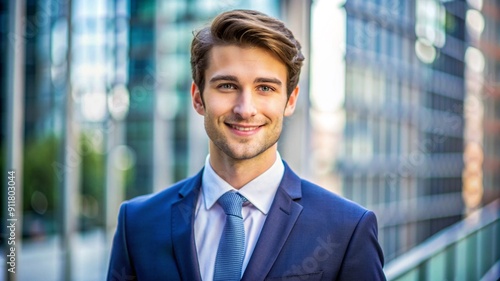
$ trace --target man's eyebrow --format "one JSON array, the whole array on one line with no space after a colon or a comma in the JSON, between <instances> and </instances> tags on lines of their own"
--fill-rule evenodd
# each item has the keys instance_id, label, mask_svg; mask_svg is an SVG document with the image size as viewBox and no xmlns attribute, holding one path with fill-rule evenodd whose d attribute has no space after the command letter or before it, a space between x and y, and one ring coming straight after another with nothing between
<instances>
[{"instance_id":1,"label":"man's eyebrow","mask_svg":"<svg viewBox=\"0 0 500 281\"><path fill-rule=\"evenodd\" d=\"M216 75L209 80L210 83L212 83L220 81L227 81L238 82L238 78L236 76L230 75ZM282 84L281 80L275 78L259 77L254 80L254 83L270 83L275 84L279 86L283 85Z\"/></svg>"},{"instance_id":2,"label":"man's eyebrow","mask_svg":"<svg viewBox=\"0 0 500 281\"><path fill-rule=\"evenodd\" d=\"M282 84L282 83L279 79L275 78L269 78L263 77L261 78L256 78L254 81L254 83L270 83L275 84L279 86L283 85Z\"/></svg>"},{"instance_id":3,"label":"man's eyebrow","mask_svg":"<svg viewBox=\"0 0 500 281\"><path fill-rule=\"evenodd\" d=\"M237 82L238 80L236 76L230 75L217 75L213 77L212 77L209 82L212 83L219 81L230 81Z\"/></svg>"}]
</instances>

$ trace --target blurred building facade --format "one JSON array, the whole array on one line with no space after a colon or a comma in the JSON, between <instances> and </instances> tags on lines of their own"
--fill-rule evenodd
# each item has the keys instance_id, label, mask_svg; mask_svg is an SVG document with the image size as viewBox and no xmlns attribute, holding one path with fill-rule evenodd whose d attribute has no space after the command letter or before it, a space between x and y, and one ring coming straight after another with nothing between
<instances>
[{"instance_id":1,"label":"blurred building facade","mask_svg":"<svg viewBox=\"0 0 500 281\"><path fill-rule=\"evenodd\" d=\"M346 86L346 144L346 160L340 161L346 195L374 209L379 215L380 240L384 247L386 258L390 260L426 239L438 231L460 220L463 212L461 175L462 171L463 127L462 111L464 96L464 48L465 44L464 15L447 8L439 1L400 1L381 3L373 1L371 6L355 1L346 2L348 36L346 54L347 73ZM365 90L356 87L359 76L364 77ZM360 161L355 157L350 157L356 150L366 161ZM373 196L366 196L371 188Z\"/></svg>"},{"instance_id":2,"label":"blurred building facade","mask_svg":"<svg viewBox=\"0 0 500 281\"><path fill-rule=\"evenodd\" d=\"M483 203L487 204L495 199L500 197L500 32L500 1L470 1L478 4L471 5L472 12L469 16L473 22L473 27L477 27L480 29L471 28L475 35L472 38L472 45L481 51L484 56L482 61L480 57L479 63L484 62L484 69L479 65L477 74L473 76L475 81L479 81L479 85L480 101L479 105L484 106L483 121L479 124L484 125L484 138L481 145L482 151L477 157L478 165L484 167L482 171L482 181L484 189ZM482 21L475 11L480 12L484 19Z\"/></svg>"},{"instance_id":3,"label":"blurred building facade","mask_svg":"<svg viewBox=\"0 0 500 281\"><path fill-rule=\"evenodd\" d=\"M313 50L311 100L311 110L313 133L313 177L328 186L339 186L335 191L375 211L379 220L379 236L387 261L394 259L439 231L459 221L468 213L497 198L500 185L498 181L498 134L498 77L498 9L492 1L482 7L482 1L450 1L428 0L400 1L366 1L346 0L327 4L323 1L316 1L313 10L313 29L318 28L321 35L312 39ZM481 26L482 13L486 14L486 27L483 33ZM483 57L481 46L488 46L488 59ZM314 22L315 16L337 20ZM332 39L324 38L331 34ZM334 89L325 93L328 88Z\"/></svg>"},{"instance_id":4,"label":"blurred building facade","mask_svg":"<svg viewBox=\"0 0 500 281\"><path fill-rule=\"evenodd\" d=\"M23 17L19 20L21 27L20 33L13 32L9 29L14 21L12 7L8 1L0 1L0 15L1 29L0 39L1 49L5 51L0 56L0 87L2 136L0 142L2 158L1 168L4 172L7 139L6 124L12 119L7 114L7 101L9 93L7 89L7 79L13 79L11 67L8 63L10 54L7 50L11 47L17 52L23 52L24 60L22 79L24 89L22 115L23 155L24 160L22 173L25 177L23 184L22 208L25 210L23 220L23 234L27 236L36 236L55 231L57 227L54 222L57 218L57 197L56 192L60 176L52 166L53 163L59 163L62 158L62 151L58 147L64 128L64 103L67 89L66 70L67 62L66 57L68 4L62 1L24 1L24 10L20 12Z\"/></svg>"}]
</instances>

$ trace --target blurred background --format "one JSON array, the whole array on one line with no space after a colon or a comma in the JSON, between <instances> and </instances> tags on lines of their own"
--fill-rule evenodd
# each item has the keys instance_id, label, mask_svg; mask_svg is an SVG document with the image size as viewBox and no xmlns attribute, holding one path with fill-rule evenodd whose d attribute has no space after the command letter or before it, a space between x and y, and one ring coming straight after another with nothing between
<instances>
[{"instance_id":1,"label":"blurred background","mask_svg":"<svg viewBox=\"0 0 500 281\"><path fill-rule=\"evenodd\" d=\"M106 273L110 247L120 201L157 191L199 171L209 150L202 119L191 107L189 49L193 31L209 23L211 18L222 11L238 8L256 9L283 20L302 43L306 59L300 81L301 93L298 109L286 122L279 149L284 159L302 176L377 212L379 237L386 259L385 271L389 280L498 280L500 273L500 0L251 0L18 0L0 0L1 169L2 173L2 231L1 280L104 280ZM15 274L6 274L8 170L16 170L17 261Z\"/></svg>"}]
</instances>

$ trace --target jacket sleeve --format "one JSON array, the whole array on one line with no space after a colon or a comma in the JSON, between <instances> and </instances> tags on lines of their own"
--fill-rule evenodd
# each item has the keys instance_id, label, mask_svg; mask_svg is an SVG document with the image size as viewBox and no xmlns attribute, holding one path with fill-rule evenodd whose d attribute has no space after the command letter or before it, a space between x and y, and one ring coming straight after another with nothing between
<instances>
[{"instance_id":1,"label":"jacket sleeve","mask_svg":"<svg viewBox=\"0 0 500 281\"><path fill-rule=\"evenodd\" d=\"M123 203L120 208L118 219L118 223L116 231L114 236L110 258L110 262L109 264L107 278L108 281L116 281L137 280L135 271L133 265L132 261L129 254L127 244L126 218L127 214L127 203Z\"/></svg>"},{"instance_id":2,"label":"jacket sleeve","mask_svg":"<svg viewBox=\"0 0 500 281\"><path fill-rule=\"evenodd\" d=\"M366 211L359 221L357 226L352 235L343 260L341 269L338 280L387 280L383 271L384 258L382 250L378 242L378 229L376 217L374 213L370 211Z\"/></svg>"}]
</instances>

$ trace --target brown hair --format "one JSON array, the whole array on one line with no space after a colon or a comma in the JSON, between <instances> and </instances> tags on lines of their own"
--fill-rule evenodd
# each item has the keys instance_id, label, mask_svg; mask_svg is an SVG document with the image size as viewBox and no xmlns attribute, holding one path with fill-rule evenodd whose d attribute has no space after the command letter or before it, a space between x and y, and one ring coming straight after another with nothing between
<instances>
[{"instance_id":1,"label":"brown hair","mask_svg":"<svg viewBox=\"0 0 500 281\"><path fill-rule=\"evenodd\" d=\"M205 79L205 72L208 67L209 58L208 54L213 46L222 45L254 46L268 50L286 65L287 69L287 95L289 96L298 84L300 72L304 57L301 51L301 45L294 37L291 31L280 21L260 12L251 10L235 10L221 13L213 20L211 25L195 32L191 47L191 59L192 77L194 82L203 94Z\"/></svg>"}]
</instances>

